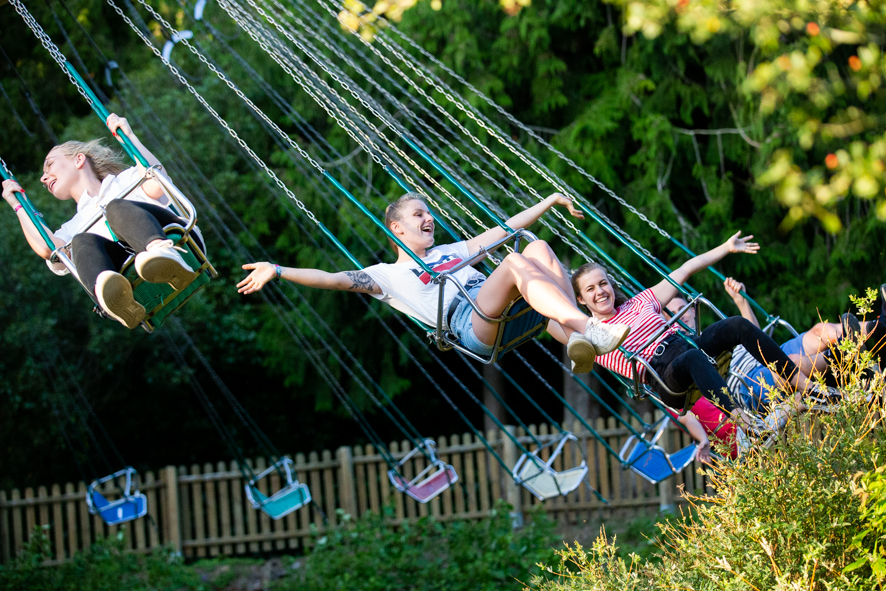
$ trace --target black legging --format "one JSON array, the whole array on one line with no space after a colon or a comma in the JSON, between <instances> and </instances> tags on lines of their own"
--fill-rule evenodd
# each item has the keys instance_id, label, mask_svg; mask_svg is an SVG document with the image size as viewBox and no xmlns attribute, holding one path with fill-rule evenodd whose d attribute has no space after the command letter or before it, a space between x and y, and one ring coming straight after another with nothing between
<instances>
[{"instance_id":1,"label":"black legging","mask_svg":"<svg viewBox=\"0 0 886 591\"><path fill-rule=\"evenodd\" d=\"M162 227L173 223L186 224L185 220L177 216L170 210L162 206L121 199L116 199L105 205L105 216L110 227L119 242L115 242L98 235L85 232L75 235L72 241L72 257L82 283L92 294L99 274L106 270L119 271L130 254L123 246L128 246L137 253L145 251L148 244L156 240L166 240L166 235ZM198 237L194 236L195 240L202 249L202 245Z\"/></svg>"},{"instance_id":2,"label":"black legging","mask_svg":"<svg viewBox=\"0 0 886 591\"><path fill-rule=\"evenodd\" d=\"M728 412L735 408L725 380L710 362L705 354L715 357L741 344L759 362L765 365L774 363L776 372L783 376L793 376L798 370L796 366L774 341L760 329L742 317L731 317L712 324L700 334L691 338L699 345L697 349L685 342L681 336L673 335L666 339L667 345L661 355L650 360L650 365L673 392L684 392L694 383L705 397ZM654 379L649 379L650 384L668 406L682 408L686 397L676 397L664 392Z\"/></svg>"}]
</instances>

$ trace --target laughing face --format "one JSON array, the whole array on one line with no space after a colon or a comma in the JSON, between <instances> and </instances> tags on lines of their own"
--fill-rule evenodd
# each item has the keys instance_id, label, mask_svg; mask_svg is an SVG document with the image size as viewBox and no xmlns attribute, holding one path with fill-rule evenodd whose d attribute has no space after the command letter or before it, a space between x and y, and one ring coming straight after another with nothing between
<instances>
[{"instance_id":1,"label":"laughing face","mask_svg":"<svg viewBox=\"0 0 886 591\"><path fill-rule=\"evenodd\" d=\"M596 268L578 277L577 282L577 290L576 295L578 303L585 305L592 314L597 317L609 317L615 313L615 295L613 287L604 269Z\"/></svg>"},{"instance_id":2,"label":"laughing face","mask_svg":"<svg viewBox=\"0 0 886 591\"><path fill-rule=\"evenodd\" d=\"M85 162L85 156L78 154L73 158L66 156L56 149L52 149L44 161L43 172L40 181L53 196L60 200L66 200L74 197L75 187L79 179L80 172Z\"/></svg>"},{"instance_id":3,"label":"laughing face","mask_svg":"<svg viewBox=\"0 0 886 591\"><path fill-rule=\"evenodd\" d=\"M435 221L426 204L422 200L414 199L404 205L399 218L391 224L391 230L413 252L420 253L434 246L434 237Z\"/></svg>"}]
</instances>

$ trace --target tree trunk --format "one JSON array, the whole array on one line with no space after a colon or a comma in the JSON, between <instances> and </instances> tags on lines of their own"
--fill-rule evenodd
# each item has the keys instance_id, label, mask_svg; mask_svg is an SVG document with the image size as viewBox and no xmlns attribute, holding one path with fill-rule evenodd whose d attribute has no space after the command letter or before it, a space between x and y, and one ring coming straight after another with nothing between
<instances>
[{"instance_id":1,"label":"tree trunk","mask_svg":"<svg viewBox=\"0 0 886 591\"><path fill-rule=\"evenodd\" d=\"M492 365L484 365L482 375L487 382L503 400L506 400L505 393L505 381L499 370ZM506 419L503 407L484 384L483 391L483 403L496 418L502 423L506 423ZM484 413L484 432L497 427L489 416Z\"/></svg>"},{"instance_id":2,"label":"tree trunk","mask_svg":"<svg viewBox=\"0 0 886 591\"><path fill-rule=\"evenodd\" d=\"M570 372L563 372L564 387L563 392L566 403L575 410L578 415L585 419L593 419L600 416L600 405L581 385L574 380ZM596 378L592 378L590 374L578 374L576 377L596 392L600 393L600 388ZM564 406L563 423L564 428L571 429L576 418L566 405ZM566 352L566 347L563 345L561 357L568 368L570 360Z\"/></svg>"}]
</instances>

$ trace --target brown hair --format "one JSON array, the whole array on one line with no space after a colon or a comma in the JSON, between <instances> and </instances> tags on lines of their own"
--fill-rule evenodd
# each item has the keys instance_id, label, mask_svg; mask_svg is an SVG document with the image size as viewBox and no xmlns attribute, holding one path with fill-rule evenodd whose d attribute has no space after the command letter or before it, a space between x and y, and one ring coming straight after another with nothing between
<instances>
[{"instance_id":1,"label":"brown hair","mask_svg":"<svg viewBox=\"0 0 886 591\"><path fill-rule=\"evenodd\" d=\"M402 211L409 201L416 200L426 203L425 197L419 193L415 192L408 192L386 207L385 214L385 227L390 230L392 223L401 219ZM389 243L397 254L398 248L396 243L389 238Z\"/></svg>"},{"instance_id":2,"label":"brown hair","mask_svg":"<svg viewBox=\"0 0 886 591\"><path fill-rule=\"evenodd\" d=\"M59 151L64 157L73 158L78 154L84 154L91 170L100 181L111 175L116 175L127 168L120 153L103 145L101 138L85 142L75 141L69 141L54 147L51 151Z\"/></svg>"},{"instance_id":3,"label":"brown hair","mask_svg":"<svg viewBox=\"0 0 886 591\"><path fill-rule=\"evenodd\" d=\"M604 266L598 263L585 263L576 270L572 275L571 280L571 284L576 296L580 296L578 282L580 278L594 270L598 269L602 270L613 289L614 293L614 306L618 307L625 303L629 298L623 293Z\"/></svg>"}]
</instances>

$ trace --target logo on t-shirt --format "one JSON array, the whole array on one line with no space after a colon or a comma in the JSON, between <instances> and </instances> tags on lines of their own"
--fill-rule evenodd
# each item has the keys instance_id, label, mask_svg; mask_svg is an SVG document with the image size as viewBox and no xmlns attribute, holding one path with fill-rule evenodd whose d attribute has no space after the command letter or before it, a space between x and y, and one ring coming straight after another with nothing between
<instances>
[{"instance_id":1,"label":"logo on t-shirt","mask_svg":"<svg viewBox=\"0 0 886 591\"><path fill-rule=\"evenodd\" d=\"M435 273L439 273L453 268L462 262L462 259L456 254L450 254L449 255L445 255L437 262L430 266ZM431 275L420 268L410 269L424 285L427 285L432 279Z\"/></svg>"}]
</instances>

